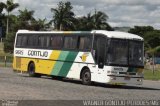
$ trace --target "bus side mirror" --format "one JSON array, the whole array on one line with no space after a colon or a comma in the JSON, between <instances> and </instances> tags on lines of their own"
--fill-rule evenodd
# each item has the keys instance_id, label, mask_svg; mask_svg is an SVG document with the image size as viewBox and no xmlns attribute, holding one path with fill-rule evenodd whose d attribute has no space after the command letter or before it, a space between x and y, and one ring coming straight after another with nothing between
<instances>
[{"instance_id":1,"label":"bus side mirror","mask_svg":"<svg viewBox=\"0 0 160 106\"><path fill-rule=\"evenodd\" d=\"M104 67L104 63L103 62L99 62L98 64L98 68L103 68Z\"/></svg>"}]
</instances>

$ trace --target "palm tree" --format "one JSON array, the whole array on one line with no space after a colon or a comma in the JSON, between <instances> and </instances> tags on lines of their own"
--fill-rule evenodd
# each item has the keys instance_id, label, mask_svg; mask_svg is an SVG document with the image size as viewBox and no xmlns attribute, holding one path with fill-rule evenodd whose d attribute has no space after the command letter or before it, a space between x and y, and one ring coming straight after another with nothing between
<instances>
[{"instance_id":1,"label":"palm tree","mask_svg":"<svg viewBox=\"0 0 160 106\"><path fill-rule=\"evenodd\" d=\"M78 18L78 23L79 21L77 28L80 28L80 30L92 30L94 29L97 30L95 29L100 30L113 30L107 22L108 16L104 13L100 11L97 12L96 10L95 12L92 16L91 13L87 14L87 16L84 16L80 18Z\"/></svg>"},{"instance_id":2,"label":"palm tree","mask_svg":"<svg viewBox=\"0 0 160 106\"><path fill-rule=\"evenodd\" d=\"M31 24L33 23L31 22L35 20L33 16L34 12L35 11L29 11L26 9L22 10L19 10L19 16L18 14L19 24L20 25L19 28L24 29L29 29Z\"/></svg>"},{"instance_id":3,"label":"palm tree","mask_svg":"<svg viewBox=\"0 0 160 106\"><path fill-rule=\"evenodd\" d=\"M77 29L78 30L88 31L93 29L94 25L93 24L93 19L91 13L88 13L87 16L84 16L77 19L78 20Z\"/></svg>"},{"instance_id":4,"label":"palm tree","mask_svg":"<svg viewBox=\"0 0 160 106\"><path fill-rule=\"evenodd\" d=\"M33 30L37 30L37 31L41 30L42 31L47 30L48 27L49 29L50 23L48 23L46 19L37 19L39 20L34 20L32 21L32 25L31 25L33 28Z\"/></svg>"},{"instance_id":5,"label":"palm tree","mask_svg":"<svg viewBox=\"0 0 160 106\"><path fill-rule=\"evenodd\" d=\"M93 13L92 19L93 17L93 22L95 30L96 29L102 29L106 26L107 22L106 24L108 17L105 13L104 13L100 11L97 12L96 10L94 15Z\"/></svg>"},{"instance_id":6,"label":"palm tree","mask_svg":"<svg viewBox=\"0 0 160 106\"><path fill-rule=\"evenodd\" d=\"M1 14L5 6L6 5L2 2L0 2L0 14Z\"/></svg>"},{"instance_id":7,"label":"palm tree","mask_svg":"<svg viewBox=\"0 0 160 106\"><path fill-rule=\"evenodd\" d=\"M92 17L93 19L94 25L94 29L98 29L107 30L113 30L113 28L107 23L108 17L104 12L98 11L98 13L95 9L95 15L94 13Z\"/></svg>"},{"instance_id":8,"label":"palm tree","mask_svg":"<svg viewBox=\"0 0 160 106\"><path fill-rule=\"evenodd\" d=\"M7 12L7 21L6 34L8 34L8 30L9 18L10 12L11 12L19 6L19 4L17 3L13 3L13 0L7 0L6 5L5 3L5 8Z\"/></svg>"},{"instance_id":9,"label":"palm tree","mask_svg":"<svg viewBox=\"0 0 160 106\"><path fill-rule=\"evenodd\" d=\"M74 13L71 11L72 9L71 3L69 2L64 2L66 3L60 2L59 3L57 8L51 8L51 12L55 13L54 14L52 22L54 22L55 28L55 29L60 30L66 30L70 28L68 27L72 27L74 25L73 23L74 18L75 20L74 16Z\"/></svg>"},{"instance_id":10,"label":"palm tree","mask_svg":"<svg viewBox=\"0 0 160 106\"><path fill-rule=\"evenodd\" d=\"M28 21L34 19L33 17L34 11L29 11L25 8L24 10L19 10L19 16L18 16L21 21Z\"/></svg>"}]
</instances>

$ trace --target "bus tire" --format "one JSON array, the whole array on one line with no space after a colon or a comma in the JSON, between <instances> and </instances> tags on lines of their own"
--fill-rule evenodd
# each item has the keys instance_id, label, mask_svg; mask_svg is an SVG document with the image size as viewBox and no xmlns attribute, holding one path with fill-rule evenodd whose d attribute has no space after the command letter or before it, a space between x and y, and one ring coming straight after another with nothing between
<instances>
[{"instance_id":1,"label":"bus tire","mask_svg":"<svg viewBox=\"0 0 160 106\"><path fill-rule=\"evenodd\" d=\"M41 75L37 73L35 73L35 64L32 62L31 62L28 67L28 72L30 77L40 77Z\"/></svg>"},{"instance_id":2,"label":"bus tire","mask_svg":"<svg viewBox=\"0 0 160 106\"><path fill-rule=\"evenodd\" d=\"M90 85L91 83L91 74L89 69L84 69L82 73L82 77L81 75L82 79L82 84L86 85Z\"/></svg>"}]
</instances>

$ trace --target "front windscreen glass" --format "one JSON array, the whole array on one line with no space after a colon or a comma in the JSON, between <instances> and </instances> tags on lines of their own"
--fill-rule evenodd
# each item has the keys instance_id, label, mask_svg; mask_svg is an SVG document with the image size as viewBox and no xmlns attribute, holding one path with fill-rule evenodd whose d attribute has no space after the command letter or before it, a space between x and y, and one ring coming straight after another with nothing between
<instances>
[{"instance_id":1,"label":"front windscreen glass","mask_svg":"<svg viewBox=\"0 0 160 106\"><path fill-rule=\"evenodd\" d=\"M139 41L130 41L129 44L129 65L136 66L143 66L143 42Z\"/></svg>"},{"instance_id":2,"label":"front windscreen glass","mask_svg":"<svg viewBox=\"0 0 160 106\"><path fill-rule=\"evenodd\" d=\"M128 41L126 40L115 39L111 39L110 42L109 47L107 55L108 54L107 58L108 56L108 62L109 64L118 65L128 65Z\"/></svg>"}]
</instances>

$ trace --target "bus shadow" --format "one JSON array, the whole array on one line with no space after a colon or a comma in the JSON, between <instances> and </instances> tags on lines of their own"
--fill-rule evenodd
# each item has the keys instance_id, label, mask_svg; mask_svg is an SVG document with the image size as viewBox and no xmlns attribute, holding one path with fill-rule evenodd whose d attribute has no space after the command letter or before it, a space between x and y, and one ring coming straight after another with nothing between
<instances>
[{"instance_id":1,"label":"bus shadow","mask_svg":"<svg viewBox=\"0 0 160 106\"><path fill-rule=\"evenodd\" d=\"M142 86L138 86L124 85L116 85L106 84L93 82L91 85L83 85L81 81L79 80L72 79L66 78L54 77L54 78L48 76L42 77L40 78L53 80L57 81L60 81L68 83L79 84L83 86L87 86L100 87L105 88L120 89L124 89L139 90L160 90L160 88L145 87L144 88L142 84ZM31 78L31 77L27 75L23 75L23 77L30 78ZM32 78L34 78L33 76Z\"/></svg>"},{"instance_id":2,"label":"bus shadow","mask_svg":"<svg viewBox=\"0 0 160 106\"><path fill-rule=\"evenodd\" d=\"M92 86L95 86L107 88L118 89L123 89L136 90L160 90L159 88L146 87L140 86L136 86L132 85L134 86L130 85L117 85L105 84L97 83Z\"/></svg>"},{"instance_id":3,"label":"bus shadow","mask_svg":"<svg viewBox=\"0 0 160 106\"><path fill-rule=\"evenodd\" d=\"M116 85L106 84L93 82L90 86L89 84L88 86L100 87L106 88L119 89L124 89L139 90L160 90L160 88L156 88L148 87L139 86L125 85ZM79 84L83 85L82 83L81 81L77 80L68 79L65 79L61 80L61 81L69 83ZM83 86L87 86L88 85L85 85Z\"/></svg>"}]
</instances>

